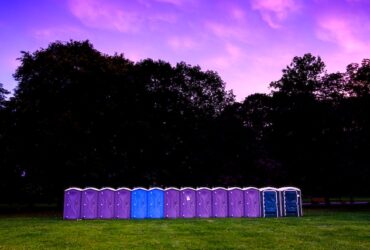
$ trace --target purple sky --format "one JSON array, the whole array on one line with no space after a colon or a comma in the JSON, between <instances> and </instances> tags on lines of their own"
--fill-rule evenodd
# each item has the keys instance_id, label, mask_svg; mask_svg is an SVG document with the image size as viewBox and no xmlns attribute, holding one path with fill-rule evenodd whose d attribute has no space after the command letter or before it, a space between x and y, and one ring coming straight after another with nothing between
<instances>
[{"instance_id":1,"label":"purple sky","mask_svg":"<svg viewBox=\"0 0 370 250\"><path fill-rule=\"evenodd\" d=\"M110 54L115 52L124 53L126 57L134 61L146 58L161 59L174 63L182 61L207 69L216 70L227 84L227 89L233 89L239 101L248 95L257 92L267 92L269 83L280 78L282 69L291 62L292 57L300 56L308 52L321 56L327 66L328 72L343 71L350 62L360 62L364 58L370 58L370 0L364 0L140 0L40 0L36 1L20 0L4 0L0 6L0 82L10 91L17 85L12 76L19 63L16 59L22 50L33 51L56 40L66 41L70 39L81 40L89 39L99 51Z\"/></svg>"}]
</instances>

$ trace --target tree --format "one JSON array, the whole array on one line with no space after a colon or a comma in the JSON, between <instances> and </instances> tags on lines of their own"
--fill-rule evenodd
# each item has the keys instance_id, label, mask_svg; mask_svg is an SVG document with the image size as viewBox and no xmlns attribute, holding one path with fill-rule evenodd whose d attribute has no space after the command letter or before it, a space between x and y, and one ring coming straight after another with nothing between
<instances>
[{"instance_id":1,"label":"tree","mask_svg":"<svg viewBox=\"0 0 370 250\"><path fill-rule=\"evenodd\" d=\"M316 91L316 95L319 100L331 102L333 104L338 104L343 98L347 96L347 94L345 88L345 81L344 74L339 72L335 73L326 74L322 77L317 90Z\"/></svg>"},{"instance_id":2,"label":"tree","mask_svg":"<svg viewBox=\"0 0 370 250\"><path fill-rule=\"evenodd\" d=\"M10 92L3 88L3 84L1 82L0 84L0 110L5 108L6 102L6 94L7 96Z\"/></svg>"},{"instance_id":3,"label":"tree","mask_svg":"<svg viewBox=\"0 0 370 250\"><path fill-rule=\"evenodd\" d=\"M306 54L302 57L294 57L292 63L283 70L283 75L280 80L270 83L270 88L274 88L273 93L277 92L283 94L290 96L293 95L299 95L304 94L313 95L319 86L320 80L325 69L325 65L321 58L313 56L310 54Z\"/></svg>"},{"instance_id":4,"label":"tree","mask_svg":"<svg viewBox=\"0 0 370 250\"><path fill-rule=\"evenodd\" d=\"M346 89L351 96L361 97L366 96L370 94L370 59L364 59L360 65L356 63L353 63L347 66L347 70L345 75L347 81L346 85Z\"/></svg>"},{"instance_id":5,"label":"tree","mask_svg":"<svg viewBox=\"0 0 370 250\"><path fill-rule=\"evenodd\" d=\"M195 184L197 180L192 177L191 173L206 173L213 153L203 154L202 150L209 148L209 143L216 135L208 132L211 123L234 99L232 92L225 90L225 84L215 71L202 71L199 67L182 63L172 66L166 62L147 59L135 64L120 55L109 56L100 53L87 41L81 42L71 41L66 43L56 42L43 49L31 53L22 52L21 63L14 76L19 83L10 106L15 119L13 152L18 156L12 166L26 172L26 182L37 186L32 189L39 190L32 195L41 197L53 196L57 192L68 186L105 185L120 186L182 184Z\"/></svg>"}]
</instances>

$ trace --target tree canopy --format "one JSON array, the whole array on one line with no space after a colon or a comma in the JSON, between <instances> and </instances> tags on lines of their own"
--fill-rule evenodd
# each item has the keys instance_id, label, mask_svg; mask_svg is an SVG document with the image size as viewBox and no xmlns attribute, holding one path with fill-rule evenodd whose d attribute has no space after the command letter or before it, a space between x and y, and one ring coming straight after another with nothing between
<instances>
[{"instance_id":1,"label":"tree canopy","mask_svg":"<svg viewBox=\"0 0 370 250\"><path fill-rule=\"evenodd\" d=\"M366 59L360 64L350 64L345 72L327 73L322 58L308 54L293 58L292 63L282 70L282 77L270 84L271 93L250 95L241 102L237 102L232 91L226 90L225 83L216 72L202 69L183 62L173 65L165 61L148 59L136 62L126 59L123 54L105 55L95 49L89 41L52 42L47 48L32 52L23 52L20 58L21 64L13 75L18 83L13 96L6 100L7 91L0 86L0 165L1 169L0 186L6 201L21 200L25 202L48 201L60 201L62 189L71 186L183 186L187 185L200 186L242 186L293 185L301 187L306 194L335 195L361 195L367 192L365 186L369 176L370 120L370 60Z\"/></svg>"}]
</instances>

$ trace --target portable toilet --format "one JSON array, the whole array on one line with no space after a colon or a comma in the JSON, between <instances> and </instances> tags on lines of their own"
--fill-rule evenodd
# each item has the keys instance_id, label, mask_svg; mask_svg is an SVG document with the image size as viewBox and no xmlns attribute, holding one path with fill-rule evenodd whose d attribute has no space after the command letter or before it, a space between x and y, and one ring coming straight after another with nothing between
<instances>
[{"instance_id":1,"label":"portable toilet","mask_svg":"<svg viewBox=\"0 0 370 250\"><path fill-rule=\"evenodd\" d=\"M131 193L131 218L134 219L142 219L147 218L147 189L139 187L140 188L134 188Z\"/></svg>"},{"instance_id":2,"label":"portable toilet","mask_svg":"<svg viewBox=\"0 0 370 250\"><path fill-rule=\"evenodd\" d=\"M286 217L291 216L295 216L297 217L302 216L302 203L301 190L297 188L293 187L284 187L278 189L280 194L280 215Z\"/></svg>"},{"instance_id":3,"label":"portable toilet","mask_svg":"<svg viewBox=\"0 0 370 250\"><path fill-rule=\"evenodd\" d=\"M228 217L228 192L226 188L222 187L217 187L212 189L212 216L216 218L224 218Z\"/></svg>"},{"instance_id":4,"label":"portable toilet","mask_svg":"<svg viewBox=\"0 0 370 250\"><path fill-rule=\"evenodd\" d=\"M264 217L279 217L280 212L279 211L279 193L278 189L271 187L260 188L261 202L262 202L261 207L261 216Z\"/></svg>"},{"instance_id":5,"label":"portable toilet","mask_svg":"<svg viewBox=\"0 0 370 250\"><path fill-rule=\"evenodd\" d=\"M192 218L196 217L196 193L195 189L188 187L184 188L182 188L180 192L180 217L183 218Z\"/></svg>"},{"instance_id":6,"label":"portable toilet","mask_svg":"<svg viewBox=\"0 0 370 250\"><path fill-rule=\"evenodd\" d=\"M196 216L199 218L208 218L212 217L212 190L206 187L201 187L196 190L196 205L197 203L196 212Z\"/></svg>"},{"instance_id":7,"label":"portable toilet","mask_svg":"<svg viewBox=\"0 0 370 250\"><path fill-rule=\"evenodd\" d=\"M252 187L248 187L243 189L244 195L244 216L247 217L255 218L257 217L261 217L260 196L260 192L258 188Z\"/></svg>"},{"instance_id":8,"label":"portable toilet","mask_svg":"<svg viewBox=\"0 0 370 250\"><path fill-rule=\"evenodd\" d=\"M99 190L95 188L89 187L82 190L81 199L81 205L82 203L81 210L81 215L82 219L97 219L98 215L97 211L98 197Z\"/></svg>"},{"instance_id":9,"label":"portable toilet","mask_svg":"<svg viewBox=\"0 0 370 250\"><path fill-rule=\"evenodd\" d=\"M111 188L106 187L101 189L100 188L98 195L98 218L101 219L110 219L114 218L114 202L115 190Z\"/></svg>"},{"instance_id":10,"label":"portable toilet","mask_svg":"<svg viewBox=\"0 0 370 250\"><path fill-rule=\"evenodd\" d=\"M120 219L130 219L131 201L131 189L122 187L123 188L120 188L116 189L115 194L115 199L114 197L115 202L114 213L115 218Z\"/></svg>"},{"instance_id":11,"label":"portable toilet","mask_svg":"<svg viewBox=\"0 0 370 250\"><path fill-rule=\"evenodd\" d=\"M81 201L81 189L79 188L71 187L73 188L69 188L64 191L64 209L63 218L66 219L71 220L80 219L81 217L81 212L80 214L81 208L80 209Z\"/></svg>"},{"instance_id":12,"label":"portable toilet","mask_svg":"<svg viewBox=\"0 0 370 250\"><path fill-rule=\"evenodd\" d=\"M245 216L244 215L244 194L242 189L238 187L233 187L228 189L228 203L229 217L237 218Z\"/></svg>"},{"instance_id":13,"label":"portable toilet","mask_svg":"<svg viewBox=\"0 0 370 250\"><path fill-rule=\"evenodd\" d=\"M164 192L162 188L150 188L148 191L147 197L148 201L147 203L148 209L148 218L155 219L159 219L164 217Z\"/></svg>"},{"instance_id":14,"label":"portable toilet","mask_svg":"<svg viewBox=\"0 0 370 250\"><path fill-rule=\"evenodd\" d=\"M170 218L172 219L180 217L180 193L179 189L172 187L168 188L166 188L164 192L164 217L166 218Z\"/></svg>"}]
</instances>

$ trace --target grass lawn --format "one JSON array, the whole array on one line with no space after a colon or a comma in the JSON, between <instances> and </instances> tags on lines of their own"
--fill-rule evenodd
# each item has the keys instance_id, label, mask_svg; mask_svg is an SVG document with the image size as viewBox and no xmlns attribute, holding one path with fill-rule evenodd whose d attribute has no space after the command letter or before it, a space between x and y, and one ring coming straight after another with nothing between
<instances>
[{"instance_id":1,"label":"grass lawn","mask_svg":"<svg viewBox=\"0 0 370 250\"><path fill-rule=\"evenodd\" d=\"M301 218L237 219L208 219L146 220L136 221L132 220L88 221L64 221L58 216L33 216L29 215L17 216L12 215L6 216L0 216L0 249L49 249L53 248L88 249L370 249L370 209L353 210L305 209L305 216Z\"/></svg>"}]
</instances>

